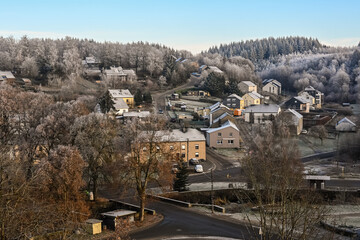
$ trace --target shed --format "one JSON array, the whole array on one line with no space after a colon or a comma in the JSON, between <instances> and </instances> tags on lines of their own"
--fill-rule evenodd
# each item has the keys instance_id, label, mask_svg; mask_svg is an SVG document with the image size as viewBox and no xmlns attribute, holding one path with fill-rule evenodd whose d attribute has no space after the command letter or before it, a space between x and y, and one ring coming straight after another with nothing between
<instances>
[{"instance_id":1,"label":"shed","mask_svg":"<svg viewBox=\"0 0 360 240\"><path fill-rule=\"evenodd\" d=\"M97 234L102 232L102 220L94 219L89 219L85 221L86 225L86 228L87 232L93 235Z\"/></svg>"},{"instance_id":2,"label":"shed","mask_svg":"<svg viewBox=\"0 0 360 240\"><path fill-rule=\"evenodd\" d=\"M336 125L335 127L337 131L344 132L352 132L356 131L356 124L352 122L352 121L345 117L339 121Z\"/></svg>"},{"instance_id":3,"label":"shed","mask_svg":"<svg viewBox=\"0 0 360 240\"><path fill-rule=\"evenodd\" d=\"M130 222L133 222L135 217L136 211L124 210L116 210L108 212L102 213L101 214L104 219L104 225L106 225L108 229L110 229L115 230L116 226L116 220L122 220Z\"/></svg>"}]
</instances>

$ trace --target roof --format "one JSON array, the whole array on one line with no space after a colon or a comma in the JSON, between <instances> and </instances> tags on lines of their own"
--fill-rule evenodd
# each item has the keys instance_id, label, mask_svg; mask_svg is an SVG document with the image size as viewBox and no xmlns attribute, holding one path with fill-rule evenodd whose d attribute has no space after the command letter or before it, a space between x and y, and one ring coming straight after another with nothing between
<instances>
[{"instance_id":1,"label":"roof","mask_svg":"<svg viewBox=\"0 0 360 240\"><path fill-rule=\"evenodd\" d=\"M133 96L128 89L110 89L108 90L112 97L113 98L132 98Z\"/></svg>"},{"instance_id":2,"label":"roof","mask_svg":"<svg viewBox=\"0 0 360 240\"><path fill-rule=\"evenodd\" d=\"M246 93L252 98L255 99L263 98L263 96L258 93L253 91L253 92Z\"/></svg>"},{"instance_id":3,"label":"roof","mask_svg":"<svg viewBox=\"0 0 360 240\"><path fill-rule=\"evenodd\" d=\"M110 67L110 69L106 69L105 72L106 75L110 75L119 76L123 75L124 76L126 75L123 70L122 67Z\"/></svg>"},{"instance_id":4,"label":"roof","mask_svg":"<svg viewBox=\"0 0 360 240\"><path fill-rule=\"evenodd\" d=\"M243 83L249 86L250 87L256 86L253 82L249 81L243 81L239 83Z\"/></svg>"},{"instance_id":5,"label":"roof","mask_svg":"<svg viewBox=\"0 0 360 240\"><path fill-rule=\"evenodd\" d=\"M148 111L142 111L140 112L126 112L122 115L125 117L133 117L144 118L150 116L150 112Z\"/></svg>"},{"instance_id":6,"label":"roof","mask_svg":"<svg viewBox=\"0 0 360 240\"><path fill-rule=\"evenodd\" d=\"M116 110L124 109L128 109L129 108L128 106L122 98L118 99L115 99L114 102L115 103L114 106Z\"/></svg>"},{"instance_id":7,"label":"roof","mask_svg":"<svg viewBox=\"0 0 360 240\"><path fill-rule=\"evenodd\" d=\"M175 129L169 132L170 131L157 131L156 133L156 137L159 137L159 141L164 142L177 142L196 141L204 141L206 140L204 136L201 132L196 129L192 128L188 128L186 132L180 131L182 130Z\"/></svg>"},{"instance_id":8,"label":"roof","mask_svg":"<svg viewBox=\"0 0 360 240\"><path fill-rule=\"evenodd\" d=\"M336 126L340 124L345 122L350 124L354 126L356 126L356 124L354 123L346 117L345 117L339 121L336 125Z\"/></svg>"},{"instance_id":9,"label":"roof","mask_svg":"<svg viewBox=\"0 0 360 240\"><path fill-rule=\"evenodd\" d=\"M227 116L232 116L226 112L224 113L214 120L213 123L215 123L224 118Z\"/></svg>"},{"instance_id":10,"label":"roof","mask_svg":"<svg viewBox=\"0 0 360 240\"><path fill-rule=\"evenodd\" d=\"M263 84L264 86L268 84L271 84L277 87L281 88L281 83L278 81L274 79L265 79L263 82Z\"/></svg>"},{"instance_id":11,"label":"roof","mask_svg":"<svg viewBox=\"0 0 360 240\"><path fill-rule=\"evenodd\" d=\"M129 75L136 75L135 71L131 69L126 69L128 70L123 70L124 74Z\"/></svg>"},{"instance_id":12,"label":"roof","mask_svg":"<svg viewBox=\"0 0 360 240\"><path fill-rule=\"evenodd\" d=\"M98 223L102 223L103 221L102 220L94 219L87 219L86 222L87 223L93 224Z\"/></svg>"},{"instance_id":13,"label":"roof","mask_svg":"<svg viewBox=\"0 0 360 240\"><path fill-rule=\"evenodd\" d=\"M299 119L303 118L303 115L302 115L296 111L292 109L288 109L287 111L291 113L297 118Z\"/></svg>"},{"instance_id":14,"label":"roof","mask_svg":"<svg viewBox=\"0 0 360 240\"><path fill-rule=\"evenodd\" d=\"M239 130L236 125L232 122L228 120L223 124L222 123L221 127L217 128L214 128L207 130L207 133L210 133L218 131L226 128L231 127L237 130L238 132Z\"/></svg>"},{"instance_id":15,"label":"roof","mask_svg":"<svg viewBox=\"0 0 360 240\"><path fill-rule=\"evenodd\" d=\"M229 98L230 97L234 97L240 100L243 100L241 97L236 94L232 94L227 97Z\"/></svg>"},{"instance_id":16,"label":"roof","mask_svg":"<svg viewBox=\"0 0 360 240\"><path fill-rule=\"evenodd\" d=\"M275 104L259 104L261 105L256 105L247 107L243 112L246 113L251 113L249 112L258 113L278 113L280 110L280 106Z\"/></svg>"},{"instance_id":17,"label":"roof","mask_svg":"<svg viewBox=\"0 0 360 240\"><path fill-rule=\"evenodd\" d=\"M14 75L9 71L0 71L0 80L13 79L15 79Z\"/></svg>"},{"instance_id":18,"label":"roof","mask_svg":"<svg viewBox=\"0 0 360 240\"><path fill-rule=\"evenodd\" d=\"M216 111L221 108L226 108L227 110L231 110L226 106L221 103L222 102L218 102L208 107L209 108L211 113L215 112Z\"/></svg>"},{"instance_id":19,"label":"roof","mask_svg":"<svg viewBox=\"0 0 360 240\"><path fill-rule=\"evenodd\" d=\"M293 98L301 102L302 103L309 103L312 102L308 99L304 99L306 98L300 96L296 96Z\"/></svg>"},{"instance_id":20,"label":"roof","mask_svg":"<svg viewBox=\"0 0 360 240\"><path fill-rule=\"evenodd\" d=\"M132 215L136 214L136 211L124 210L114 210L116 211L104 212L106 213L101 213L101 215L105 216L114 217L118 217Z\"/></svg>"}]
</instances>

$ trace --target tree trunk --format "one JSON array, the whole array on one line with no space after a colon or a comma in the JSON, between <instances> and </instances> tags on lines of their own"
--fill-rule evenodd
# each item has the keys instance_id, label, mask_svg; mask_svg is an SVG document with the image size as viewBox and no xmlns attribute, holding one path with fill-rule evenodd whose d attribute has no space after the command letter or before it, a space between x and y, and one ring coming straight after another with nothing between
<instances>
[{"instance_id":1,"label":"tree trunk","mask_svg":"<svg viewBox=\"0 0 360 240\"><path fill-rule=\"evenodd\" d=\"M92 190L93 192L94 201L96 201L97 193L97 176L95 176L92 178L93 184Z\"/></svg>"},{"instance_id":2,"label":"tree trunk","mask_svg":"<svg viewBox=\"0 0 360 240\"><path fill-rule=\"evenodd\" d=\"M145 207L146 197L145 190L142 194L141 192L140 199L140 222L143 222L145 215L145 210L144 212Z\"/></svg>"}]
</instances>

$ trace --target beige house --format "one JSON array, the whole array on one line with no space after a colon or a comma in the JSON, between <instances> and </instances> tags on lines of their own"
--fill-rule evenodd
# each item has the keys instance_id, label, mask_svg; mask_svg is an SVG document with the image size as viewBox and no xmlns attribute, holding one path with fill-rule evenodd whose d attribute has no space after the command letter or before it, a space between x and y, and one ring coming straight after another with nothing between
<instances>
[{"instance_id":1,"label":"beige house","mask_svg":"<svg viewBox=\"0 0 360 240\"><path fill-rule=\"evenodd\" d=\"M316 109L320 109L321 108L323 103L324 103L324 94L318 90L317 90L313 87L312 86L308 86L302 91L297 94L300 96L305 92L314 97L315 99L315 103L313 105Z\"/></svg>"},{"instance_id":2,"label":"beige house","mask_svg":"<svg viewBox=\"0 0 360 240\"><path fill-rule=\"evenodd\" d=\"M248 93L247 93L242 97L244 101L244 107L247 107L251 105L256 105L261 104L263 98L264 97L256 92L250 92Z\"/></svg>"},{"instance_id":3,"label":"beige house","mask_svg":"<svg viewBox=\"0 0 360 240\"><path fill-rule=\"evenodd\" d=\"M222 127L208 129L206 132L206 140L207 144L209 147L222 148L236 148L240 147L240 141L242 141L239 134L239 130L236 125L232 122L228 120L229 121L227 121L220 126Z\"/></svg>"},{"instance_id":4,"label":"beige house","mask_svg":"<svg viewBox=\"0 0 360 240\"><path fill-rule=\"evenodd\" d=\"M336 131L343 132L355 132L356 130L356 124L352 122L352 121L345 117L338 122L337 123L335 127Z\"/></svg>"},{"instance_id":5,"label":"beige house","mask_svg":"<svg viewBox=\"0 0 360 240\"><path fill-rule=\"evenodd\" d=\"M238 84L238 86L239 90L243 93L253 92L257 92L257 87L253 82L249 81L243 81Z\"/></svg>"},{"instance_id":6,"label":"beige house","mask_svg":"<svg viewBox=\"0 0 360 240\"><path fill-rule=\"evenodd\" d=\"M245 116L245 121L251 123L262 123L266 121L270 121L274 119L280 112L281 110L280 106L279 106L275 104L260 104L262 105L257 105L251 106L245 109L243 112Z\"/></svg>"},{"instance_id":7,"label":"beige house","mask_svg":"<svg viewBox=\"0 0 360 240\"><path fill-rule=\"evenodd\" d=\"M281 95L281 83L276 80L272 79L267 79L263 81L263 86L262 91L264 92L268 92L277 95Z\"/></svg>"}]
</instances>

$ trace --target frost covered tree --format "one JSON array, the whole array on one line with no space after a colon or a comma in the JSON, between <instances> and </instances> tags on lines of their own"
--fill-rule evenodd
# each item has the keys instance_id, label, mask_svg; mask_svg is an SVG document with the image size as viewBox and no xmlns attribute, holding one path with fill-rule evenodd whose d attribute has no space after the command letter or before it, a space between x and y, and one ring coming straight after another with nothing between
<instances>
[{"instance_id":1,"label":"frost covered tree","mask_svg":"<svg viewBox=\"0 0 360 240\"><path fill-rule=\"evenodd\" d=\"M70 48L72 49L65 50L63 56L63 60L65 72L68 77L72 75L78 76L81 74L82 70L81 59L79 54L77 48Z\"/></svg>"}]
</instances>

